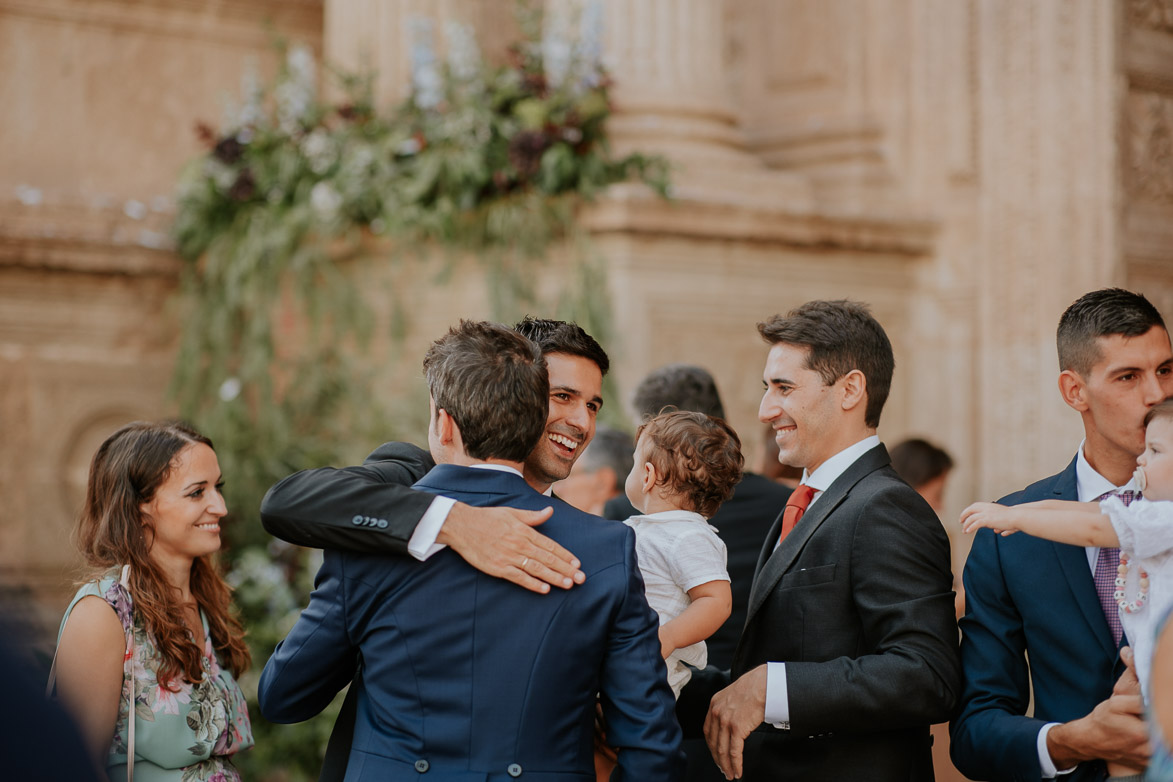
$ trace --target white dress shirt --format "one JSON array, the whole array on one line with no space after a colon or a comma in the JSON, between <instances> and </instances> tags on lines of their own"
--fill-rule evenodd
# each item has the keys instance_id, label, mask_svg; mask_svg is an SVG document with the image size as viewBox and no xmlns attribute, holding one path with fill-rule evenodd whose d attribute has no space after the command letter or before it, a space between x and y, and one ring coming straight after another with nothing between
<instances>
[{"instance_id":1,"label":"white dress shirt","mask_svg":"<svg viewBox=\"0 0 1173 782\"><path fill-rule=\"evenodd\" d=\"M878 435L872 435L841 451L827 460L812 473L803 472L801 483L811 487L815 490L806 512L809 513L826 489L860 458L864 454L880 444ZM789 730L789 704L784 662L768 662L767 670L766 700L764 714L765 721L780 729Z\"/></svg>"}]
</instances>

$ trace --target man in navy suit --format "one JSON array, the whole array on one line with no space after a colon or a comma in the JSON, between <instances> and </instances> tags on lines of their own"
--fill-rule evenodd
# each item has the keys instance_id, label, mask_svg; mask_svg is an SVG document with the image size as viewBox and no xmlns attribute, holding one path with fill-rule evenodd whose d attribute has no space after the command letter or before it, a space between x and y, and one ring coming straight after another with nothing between
<instances>
[{"instance_id":1,"label":"man in navy suit","mask_svg":"<svg viewBox=\"0 0 1173 782\"><path fill-rule=\"evenodd\" d=\"M958 769L971 778L987 780L1040 780L1061 776L1070 782L1087 782L1106 778L1106 761L1141 769L1147 764L1148 748L1134 672L1126 672L1117 650L1128 640L1114 641L1107 617L1117 607L1098 596L1094 576L1100 557L1110 557L1112 550L1069 546L1023 535L1002 537L984 529L977 534L963 574L967 600L961 648L964 682L961 709L951 725L951 756ZM1086 439L1067 469L1000 500L1004 505L1049 499L1094 501L1107 492L1131 488L1136 458L1144 449L1143 419L1147 410L1173 393L1173 353L1162 316L1143 296L1120 289L1105 289L1083 295L1064 312L1058 328L1059 388L1064 401L1081 415ZM1034 717L1026 716L1033 682Z\"/></svg>"},{"instance_id":2,"label":"man in navy suit","mask_svg":"<svg viewBox=\"0 0 1173 782\"><path fill-rule=\"evenodd\" d=\"M345 779L384 779L425 773L438 780L505 779L524 776L547 780L581 780L593 775L593 705L599 693L610 744L620 749L615 780L673 780L682 773L683 757L658 639L658 621L645 600L631 530L584 514L529 487L520 468L546 428L549 390L545 363L537 346L512 330L492 324L464 322L430 347L424 365L431 394L430 450L438 465L415 488L474 506L508 506L534 511L553 504L553 513L542 532L577 554L586 581L573 589L542 595L477 570L449 548L438 552L425 564L413 559L327 551L309 606L265 667L258 692L263 715L277 722L301 721L319 712L358 670L355 727Z\"/></svg>"}]
</instances>

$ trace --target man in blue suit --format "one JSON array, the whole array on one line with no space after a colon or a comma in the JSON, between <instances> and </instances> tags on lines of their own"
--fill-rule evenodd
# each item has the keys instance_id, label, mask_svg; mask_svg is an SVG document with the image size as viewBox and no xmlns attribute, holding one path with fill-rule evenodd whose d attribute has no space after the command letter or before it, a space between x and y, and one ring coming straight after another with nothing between
<instances>
[{"instance_id":1,"label":"man in blue suit","mask_svg":"<svg viewBox=\"0 0 1173 782\"><path fill-rule=\"evenodd\" d=\"M967 611L961 620L964 687L960 711L951 725L951 754L955 765L970 778L985 780L1041 780L1058 776L1070 782L1104 780L1108 761L1141 770L1146 766L1148 750L1135 674L1126 670L1118 652L1128 639L1115 640L1108 622L1117 605L1098 595L1094 576L1098 564L1110 579L1112 550L1070 546L1023 535L1002 537L984 529L977 534L964 571ZM1057 331L1061 396L1082 417L1086 439L1067 469L998 501L1007 505L1047 499L1093 501L1110 491L1130 489L1136 458L1144 449L1143 418L1147 410L1173 393L1173 353L1162 316L1143 296L1119 289L1104 289L1084 295L1064 312ZM1034 717L1026 716L1033 682Z\"/></svg>"},{"instance_id":2,"label":"man in blue suit","mask_svg":"<svg viewBox=\"0 0 1173 782\"><path fill-rule=\"evenodd\" d=\"M474 506L507 506L529 510L555 507L542 532L577 555L586 579L574 589L542 595L475 569L449 548L438 552L426 564L412 559L327 551L309 606L265 667L259 690L262 714L277 723L303 720L319 712L358 670L355 727L345 780L414 778L423 773L436 780L503 780L522 776L550 782L593 779L593 726L596 692L608 725L608 742L620 750L615 780L673 780L683 772L679 730L660 652L657 621L644 596L631 531L580 512L529 487L520 469L546 427L549 389L546 368L537 346L514 331L493 324L465 322L431 346L423 364L431 393L430 451L438 464L415 487Z\"/></svg>"}]
</instances>

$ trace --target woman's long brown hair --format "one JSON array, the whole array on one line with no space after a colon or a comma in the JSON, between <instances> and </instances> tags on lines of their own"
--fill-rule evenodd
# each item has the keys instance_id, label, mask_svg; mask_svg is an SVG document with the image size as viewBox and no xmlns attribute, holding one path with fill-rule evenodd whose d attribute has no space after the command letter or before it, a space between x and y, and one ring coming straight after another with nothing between
<instances>
[{"instance_id":1,"label":"woman's long brown hair","mask_svg":"<svg viewBox=\"0 0 1173 782\"><path fill-rule=\"evenodd\" d=\"M178 422L155 423L135 422L121 428L103 442L91 462L84 506L76 533L78 544L90 567L104 571L116 566L130 564L130 589L134 607L164 660L156 676L160 685L173 689L177 676L194 683L202 680L202 649L196 644L184 623L178 589L168 583L162 571L148 555L154 529L139 507L150 502L173 468L180 453L198 442L212 447L211 440ZM231 607L231 591L212 556L199 556L193 561L189 590L207 618L214 648L225 665L236 677L249 668L251 657L244 639L244 630Z\"/></svg>"}]
</instances>

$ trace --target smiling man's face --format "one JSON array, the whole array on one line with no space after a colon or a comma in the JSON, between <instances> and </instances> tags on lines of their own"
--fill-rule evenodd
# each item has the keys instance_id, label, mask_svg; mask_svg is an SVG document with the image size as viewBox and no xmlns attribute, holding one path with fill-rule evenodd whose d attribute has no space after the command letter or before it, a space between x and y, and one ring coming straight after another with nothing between
<instances>
[{"instance_id":1,"label":"smiling man's face","mask_svg":"<svg viewBox=\"0 0 1173 782\"><path fill-rule=\"evenodd\" d=\"M597 415L602 405L601 391L602 374L597 364L584 357L562 353L550 353L545 356L549 374L550 402L547 423L542 438L525 461L524 472L528 483L538 491L544 491L555 482L567 478L575 461L594 436Z\"/></svg>"}]
</instances>

